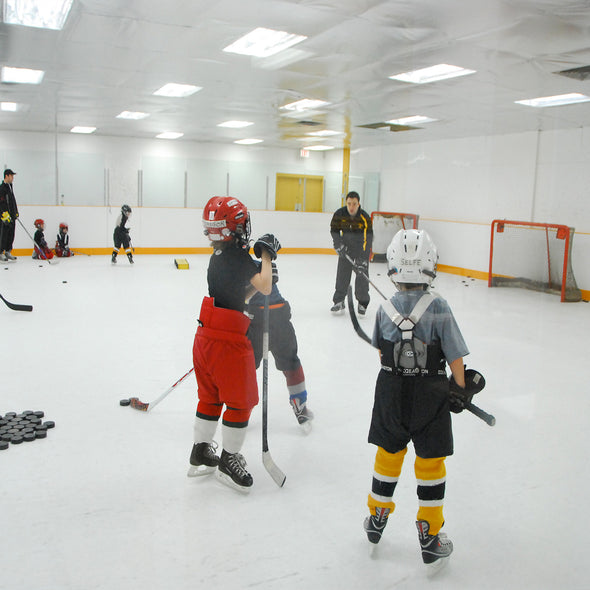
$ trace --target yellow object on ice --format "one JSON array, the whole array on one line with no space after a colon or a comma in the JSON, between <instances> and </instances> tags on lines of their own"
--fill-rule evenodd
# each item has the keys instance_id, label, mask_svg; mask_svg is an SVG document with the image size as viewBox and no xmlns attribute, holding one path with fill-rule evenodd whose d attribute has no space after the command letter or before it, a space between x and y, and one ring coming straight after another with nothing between
<instances>
[{"instance_id":1,"label":"yellow object on ice","mask_svg":"<svg viewBox=\"0 0 590 590\"><path fill-rule=\"evenodd\" d=\"M189 269L189 264L187 260L182 258L178 258L174 260L176 268L181 269Z\"/></svg>"}]
</instances>

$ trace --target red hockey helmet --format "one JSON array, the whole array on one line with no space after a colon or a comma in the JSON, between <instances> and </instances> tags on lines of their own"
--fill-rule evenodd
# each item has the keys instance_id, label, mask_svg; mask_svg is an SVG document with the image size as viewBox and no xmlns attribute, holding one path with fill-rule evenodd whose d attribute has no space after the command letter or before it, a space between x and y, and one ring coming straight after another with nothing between
<instances>
[{"instance_id":1,"label":"red hockey helmet","mask_svg":"<svg viewBox=\"0 0 590 590\"><path fill-rule=\"evenodd\" d=\"M228 242L236 238L243 244L248 244L250 233L250 217L246 206L237 199L232 197L227 197L215 196L208 201L204 209L202 221L205 229L205 233L211 241L221 241Z\"/></svg>"},{"instance_id":2,"label":"red hockey helmet","mask_svg":"<svg viewBox=\"0 0 590 590\"><path fill-rule=\"evenodd\" d=\"M62 222L62 223L59 224L59 230L62 231L65 229L66 230L68 230L68 224Z\"/></svg>"},{"instance_id":3,"label":"red hockey helmet","mask_svg":"<svg viewBox=\"0 0 590 590\"><path fill-rule=\"evenodd\" d=\"M42 227L44 224L44 220L40 218L39 218L34 221L34 226L38 229L42 229Z\"/></svg>"}]
</instances>

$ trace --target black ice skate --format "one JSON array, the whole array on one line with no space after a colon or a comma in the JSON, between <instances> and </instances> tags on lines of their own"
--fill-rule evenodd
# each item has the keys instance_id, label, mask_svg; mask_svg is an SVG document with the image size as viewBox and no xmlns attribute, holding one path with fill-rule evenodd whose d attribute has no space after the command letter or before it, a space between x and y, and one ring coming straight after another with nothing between
<instances>
[{"instance_id":1,"label":"black ice skate","mask_svg":"<svg viewBox=\"0 0 590 590\"><path fill-rule=\"evenodd\" d=\"M299 424L307 434L311 429L311 421L313 420L314 416L313 412L307 407L307 401L302 402L296 398L290 398L290 404L296 417Z\"/></svg>"},{"instance_id":2,"label":"black ice skate","mask_svg":"<svg viewBox=\"0 0 590 590\"><path fill-rule=\"evenodd\" d=\"M128 252L130 253L127 253L127 257L128 257L130 263L133 264L134 262L133 258L132 253Z\"/></svg>"},{"instance_id":3,"label":"black ice skate","mask_svg":"<svg viewBox=\"0 0 590 590\"><path fill-rule=\"evenodd\" d=\"M332 313L339 314L339 313L344 311L345 307L345 303L346 302L343 301L336 303L332 306L330 310Z\"/></svg>"},{"instance_id":4,"label":"black ice skate","mask_svg":"<svg viewBox=\"0 0 590 590\"><path fill-rule=\"evenodd\" d=\"M376 515L371 515L366 518L364 522L364 529L367 535L369 542L373 544L378 544L381 538L384 529L387 523L388 517L390 513L390 508L376 507L375 511Z\"/></svg>"},{"instance_id":5,"label":"black ice skate","mask_svg":"<svg viewBox=\"0 0 590 590\"><path fill-rule=\"evenodd\" d=\"M230 454L223 448L216 473L216 477L224 484L243 493L249 493L250 488L253 484L253 479L246 469L246 462L243 456L239 453Z\"/></svg>"},{"instance_id":6,"label":"black ice skate","mask_svg":"<svg viewBox=\"0 0 590 590\"><path fill-rule=\"evenodd\" d=\"M189 461L190 465L187 475L189 477L194 477L206 475L215 471L219 463L219 458L215 453L218 444L214 442L211 444L205 442L201 442L193 445Z\"/></svg>"},{"instance_id":7,"label":"black ice skate","mask_svg":"<svg viewBox=\"0 0 590 590\"><path fill-rule=\"evenodd\" d=\"M361 316L365 316L367 307L363 305L362 306L359 302L358 307L358 315Z\"/></svg>"},{"instance_id":8,"label":"black ice skate","mask_svg":"<svg viewBox=\"0 0 590 590\"><path fill-rule=\"evenodd\" d=\"M117 253L113 251L111 259L112 264L116 264L117 262Z\"/></svg>"},{"instance_id":9,"label":"black ice skate","mask_svg":"<svg viewBox=\"0 0 590 590\"><path fill-rule=\"evenodd\" d=\"M425 564L430 565L437 563L437 566L448 560L444 559L449 557L453 550L453 543L448 539L444 533L440 533L436 535L430 535L429 532L430 525L427 521L421 520L416 522L423 560Z\"/></svg>"}]
</instances>

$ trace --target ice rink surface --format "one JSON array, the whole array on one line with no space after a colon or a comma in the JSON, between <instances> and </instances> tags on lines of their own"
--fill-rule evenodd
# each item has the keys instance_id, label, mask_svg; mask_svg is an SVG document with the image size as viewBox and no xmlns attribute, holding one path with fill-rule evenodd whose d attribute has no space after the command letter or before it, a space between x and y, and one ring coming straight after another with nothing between
<instances>
[{"instance_id":1,"label":"ice rink surface","mask_svg":"<svg viewBox=\"0 0 590 590\"><path fill-rule=\"evenodd\" d=\"M588 421L590 402L587 371L590 309L586 303L561 304L556 296L516 289L489 289L483 281L440 273L434 289L449 301L471 352L465 362L484 373L488 386L473 401L498 419L493 429L467 411L453 417L455 454L447 460L446 531L456 547L447 568L430 580L420 558L415 522L417 503L412 450L408 453L394 499L398 506L372 559L362 527L376 449L366 442L378 363L377 352L355 335L348 315L330 315L336 257L316 255L279 255L280 290L291 303L309 394L309 407L317 414L312 433L304 436L291 411L283 375L269 362L269 442L273 459L288 476L285 486L278 489L261 462L261 406L254 410L243 452L255 482L247 497L208 477L186 478L196 400L196 383L192 374L149 414L118 405L121 398L155 399L192 367L192 345L201 298L206 294L207 256L187 256L190 270L176 270L172 256L138 256L132 267L123 255L113 267L108 256L77 256L51 265L24 257L0 267L0 292L8 301L34 305L33 313L12 311L0 302L2 342L0 413L40 410L57 425L46 438L0 451L0 589L10 590L299 589L521 589L587 589L584 513L590 480ZM371 264L371 278L383 293L394 294L383 264ZM370 333L381 296L372 288L372 301L362 327Z\"/></svg>"}]
</instances>

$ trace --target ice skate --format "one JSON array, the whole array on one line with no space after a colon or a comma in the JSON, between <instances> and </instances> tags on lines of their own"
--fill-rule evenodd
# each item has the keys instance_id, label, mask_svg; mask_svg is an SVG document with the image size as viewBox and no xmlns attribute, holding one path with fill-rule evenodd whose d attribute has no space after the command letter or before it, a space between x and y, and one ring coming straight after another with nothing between
<instances>
[{"instance_id":1,"label":"ice skate","mask_svg":"<svg viewBox=\"0 0 590 590\"><path fill-rule=\"evenodd\" d=\"M117 253L115 252L112 253L111 262L112 264L116 264L117 262Z\"/></svg>"},{"instance_id":2,"label":"ice skate","mask_svg":"<svg viewBox=\"0 0 590 590\"><path fill-rule=\"evenodd\" d=\"M16 257L12 255L10 251L5 251L4 254L6 260L9 261L16 261L17 259Z\"/></svg>"},{"instance_id":3,"label":"ice skate","mask_svg":"<svg viewBox=\"0 0 590 590\"><path fill-rule=\"evenodd\" d=\"M306 434L310 432L312 425L311 421L313 420L314 416L313 412L307 407L307 402L305 401L301 402L298 398L295 397L290 399L290 404L296 417L298 422L302 429Z\"/></svg>"},{"instance_id":4,"label":"ice skate","mask_svg":"<svg viewBox=\"0 0 590 590\"><path fill-rule=\"evenodd\" d=\"M196 477L210 474L216 469L219 463L219 457L214 453L217 448L217 443L213 442L213 443L202 442L193 445L189 461L190 465L187 475L189 477Z\"/></svg>"},{"instance_id":5,"label":"ice skate","mask_svg":"<svg viewBox=\"0 0 590 590\"><path fill-rule=\"evenodd\" d=\"M417 526L423 561L430 568L434 570L440 569L448 562L448 558L453 550L453 543L447 538L446 534L440 532L436 535L429 535L430 524L427 521L421 520L416 522Z\"/></svg>"},{"instance_id":6,"label":"ice skate","mask_svg":"<svg viewBox=\"0 0 590 590\"><path fill-rule=\"evenodd\" d=\"M390 508L376 507L375 510L375 515L371 515L365 518L363 526L370 544L369 549L369 554L372 555L381 538L382 534L387 522L390 512Z\"/></svg>"},{"instance_id":7,"label":"ice skate","mask_svg":"<svg viewBox=\"0 0 590 590\"><path fill-rule=\"evenodd\" d=\"M335 314L339 314L344 311L345 307L345 305L344 300L340 302L336 303L331 307L330 311Z\"/></svg>"},{"instance_id":8,"label":"ice skate","mask_svg":"<svg viewBox=\"0 0 590 590\"><path fill-rule=\"evenodd\" d=\"M366 306L362 305L359 302L358 307L358 313L359 317L364 317L366 313Z\"/></svg>"},{"instance_id":9,"label":"ice skate","mask_svg":"<svg viewBox=\"0 0 590 590\"><path fill-rule=\"evenodd\" d=\"M130 263L133 264L134 264L134 262L133 258L132 253L127 253L127 257L128 257Z\"/></svg>"},{"instance_id":10,"label":"ice skate","mask_svg":"<svg viewBox=\"0 0 590 590\"><path fill-rule=\"evenodd\" d=\"M243 456L239 453L229 453L223 448L219 462L216 474L217 479L229 487L243 493L249 493L250 489L253 484L253 479L246 469L246 462Z\"/></svg>"}]
</instances>

